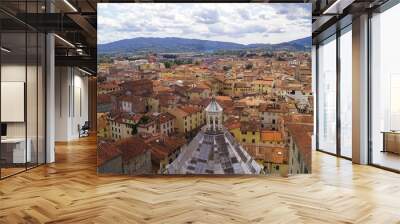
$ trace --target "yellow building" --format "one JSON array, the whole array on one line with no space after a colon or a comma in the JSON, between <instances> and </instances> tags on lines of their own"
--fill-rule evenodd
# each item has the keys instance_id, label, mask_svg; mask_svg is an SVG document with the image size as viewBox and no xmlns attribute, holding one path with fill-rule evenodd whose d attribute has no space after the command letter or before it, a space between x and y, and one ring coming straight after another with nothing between
<instances>
[{"instance_id":1,"label":"yellow building","mask_svg":"<svg viewBox=\"0 0 400 224\"><path fill-rule=\"evenodd\" d=\"M147 63L145 64L141 64L139 65L139 69L143 71L143 70L147 70L154 69L154 65L150 64L151 63Z\"/></svg>"},{"instance_id":2,"label":"yellow building","mask_svg":"<svg viewBox=\"0 0 400 224\"><path fill-rule=\"evenodd\" d=\"M225 95L233 95L234 91L234 81L232 80L227 80L229 79L225 80L224 80L223 84L222 93Z\"/></svg>"},{"instance_id":3,"label":"yellow building","mask_svg":"<svg viewBox=\"0 0 400 224\"><path fill-rule=\"evenodd\" d=\"M223 92L225 79L223 75L217 75L211 78L212 82L211 81L212 85L212 92L217 93Z\"/></svg>"},{"instance_id":4,"label":"yellow building","mask_svg":"<svg viewBox=\"0 0 400 224\"><path fill-rule=\"evenodd\" d=\"M110 120L109 123L111 134L111 138L115 140L126 139L124 138L132 137L134 133L133 132L133 128L131 124L124 123L121 118L118 118L114 120Z\"/></svg>"},{"instance_id":5,"label":"yellow building","mask_svg":"<svg viewBox=\"0 0 400 224\"><path fill-rule=\"evenodd\" d=\"M159 101L157 98L149 97L148 99L147 97L147 101L148 111L151 112L160 112L160 108Z\"/></svg>"},{"instance_id":6,"label":"yellow building","mask_svg":"<svg viewBox=\"0 0 400 224\"><path fill-rule=\"evenodd\" d=\"M252 88L250 83L244 82L236 82L234 85L233 94L236 96L242 96L246 94L248 94L252 92Z\"/></svg>"},{"instance_id":7,"label":"yellow building","mask_svg":"<svg viewBox=\"0 0 400 224\"><path fill-rule=\"evenodd\" d=\"M103 138L105 139L110 137L110 135L108 127L107 114L105 113L97 113L97 135L99 138Z\"/></svg>"},{"instance_id":8,"label":"yellow building","mask_svg":"<svg viewBox=\"0 0 400 224\"><path fill-rule=\"evenodd\" d=\"M260 123L254 120L249 120L251 121L242 121L240 127L240 139L238 139L241 143L248 144L259 144L260 142Z\"/></svg>"},{"instance_id":9,"label":"yellow building","mask_svg":"<svg viewBox=\"0 0 400 224\"><path fill-rule=\"evenodd\" d=\"M275 175L287 176L289 172L288 157L288 152L287 148L281 147L259 147L258 150L258 154L257 156L263 164L266 171L268 173Z\"/></svg>"},{"instance_id":10,"label":"yellow building","mask_svg":"<svg viewBox=\"0 0 400 224\"><path fill-rule=\"evenodd\" d=\"M225 121L224 125L229 131L236 139L239 142L243 145L250 144L254 145L260 143L260 134L261 132L259 123L255 120L245 121L241 121L238 119L233 118L229 118L229 119Z\"/></svg>"},{"instance_id":11,"label":"yellow building","mask_svg":"<svg viewBox=\"0 0 400 224\"><path fill-rule=\"evenodd\" d=\"M264 80L256 80L252 82L252 91L261 94L270 94L272 90L272 81Z\"/></svg>"},{"instance_id":12,"label":"yellow building","mask_svg":"<svg viewBox=\"0 0 400 224\"><path fill-rule=\"evenodd\" d=\"M158 73L160 74L160 79L171 78L175 77L176 75L174 73L170 72L162 72Z\"/></svg>"},{"instance_id":13,"label":"yellow building","mask_svg":"<svg viewBox=\"0 0 400 224\"><path fill-rule=\"evenodd\" d=\"M109 72L109 68L112 66L110 63L101 63L99 64L98 65L98 72L103 72L107 73Z\"/></svg>"},{"instance_id":14,"label":"yellow building","mask_svg":"<svg viewBox=\"0 0 400 224\"><path fill-rule=\"evenodd\" d=\"M228 130L237 141L239 141L241 136L240 128L241 124L239 119L232 118L228 118L224 123L224 128L225 126Z\"/></svg>"},{"instance_id":15,"label":"yellow building","mask_svg":"<svg viewBox=\"0 0 400 224\"><path fill-rule=\"evenodd\" d=\"M109 118L108 123L108 138L113 138L111 139L118 140L123 139L131 137L135 134L135 129L134 127L138 122L142 116L143 115L135 114L122 113L116 115Z\"/></svg>"},{"instance_id":16,"label":"yellow building","mask_svg":"<svg viewBox=\"0 0 400 224\"><path fill-rule=\"evenodd\" d=\"M200 99L205 99L210 97L211 93L210 89L201 87L194 87L189 90L187 94L188 94L189 100Z\"/></svg>"},{"instance_id":17,"label":"yellow building","mask_svg":"<svg viewBox=\"0 0 400 224\"><path fill-rule=\"evenodd\" d=\"M193 131L196 130L204 125L205 119L205 115L203 111L198 107L192 106L183 106L179 107L173 108L167 111L176 117L175 127L178 131L180 133L189 134Z\"/></svg>"}]
</instances>

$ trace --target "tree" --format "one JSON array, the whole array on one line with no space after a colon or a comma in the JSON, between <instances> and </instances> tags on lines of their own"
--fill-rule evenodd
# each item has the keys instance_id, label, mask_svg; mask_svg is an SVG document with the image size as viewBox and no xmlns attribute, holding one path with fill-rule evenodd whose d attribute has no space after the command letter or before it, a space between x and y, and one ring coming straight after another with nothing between
<instances>
[{"instance_id":1,"label":"tree","mask_svg":"<svg viewBox=\"0 0 400 224\"><path fill-rule=\"evenodd\" d=\"M138 130L137 132L137 126L139 125L136 124L134 124L131 126L132 130L132 135L133 135L137 134Z\"/></svg>"},{"instance_id":2,"label":"tree","mask_svg":"<svg viewBox=\"0 0 400 224\"><path fill-rule=\"evenodd\" d=\"M142 116L139 121L138 124L146 124L148 122L150 118L147 116Z\"/></svg>"},{"instance_id":3,"label":"tree","mask_svg":"<svg viewBox=\"0 0 400 224\"><path fill-rule=\"evenodd\" d=\"M165 67L167 68L171 68L173 64L172 62L168 61L166 62L164 62Z\"/></svg>"}]
</instances>

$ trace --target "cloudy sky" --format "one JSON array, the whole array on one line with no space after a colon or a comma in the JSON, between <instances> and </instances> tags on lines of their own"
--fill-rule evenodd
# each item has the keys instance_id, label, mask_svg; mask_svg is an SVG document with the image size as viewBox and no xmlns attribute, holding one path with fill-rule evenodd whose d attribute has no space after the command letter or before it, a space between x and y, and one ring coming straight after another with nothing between
<instances>
[{"instance_id":1,"label":"cloudy sky","mask_svg":"<svg viewBox=\"0 0 400 224\"><path fill-rule=\"evenodd\" d=\"M106 43L118 40L139 37L177 37L209 40L224 41L246 44L255 43L279 43L309 36L311 36L311 4L265 3L234 4L232 3L223 4L219 3L168 3L164 4L156 3L151 4L147 3L98 3L98 43Z\"/></svg>"}]
</instances>

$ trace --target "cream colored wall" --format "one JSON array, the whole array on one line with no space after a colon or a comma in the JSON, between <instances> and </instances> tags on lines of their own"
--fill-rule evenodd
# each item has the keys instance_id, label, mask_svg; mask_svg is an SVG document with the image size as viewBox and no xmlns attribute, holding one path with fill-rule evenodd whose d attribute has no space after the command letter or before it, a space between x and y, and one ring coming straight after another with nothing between
<instances>
[{"instance_id":1,"label":"cream colored wall","mask_svg":"<svg viewBox=\"0 0 400 224\"><path fill-rule=\"evenodd\" d=\"M78 125L82 126L86 120L88 122L88 78L83 76L81 72L75 68L67 67L56 67L56 80L55 87L56 85L55 98L55 139L57 141L67 141L79 138ZM82 113L79 112L81 108Z\"/></svg>"}]
</instances>

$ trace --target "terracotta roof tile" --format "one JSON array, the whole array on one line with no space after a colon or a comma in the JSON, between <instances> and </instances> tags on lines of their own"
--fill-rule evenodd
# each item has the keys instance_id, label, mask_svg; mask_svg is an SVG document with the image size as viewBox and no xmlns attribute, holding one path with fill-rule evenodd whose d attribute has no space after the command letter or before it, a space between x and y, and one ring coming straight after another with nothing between
<instances>
[{"instance_id":1,"label":"terracotta roof tile","mask_svg":"<svg viewBox=\"0 0 400 224\"><path fill-rule=\"evenodd\" d=\"M144 142L144 140L137 136L132 136L134 137L127 138L120 141L116 143L117 148L122 152L122 157L125 162L135 157L145 153L146 151L150 149L150 146Z\"/></svg>"},{"instance_id":2,"label":"terracotta roof tile","mask_svg":"<svg viewBox=\"0 0 400 224\"><path fill-rule=\"evenodd\" d=\"M162 113L158 115L159 122L162 124L163 123L167 122L171 120L174 120L176 117L173 115L167 112L163 113Z\"/></svg>"},{"instance_id":3,"label":"terracotta roof tile","mask_svg":"<svg viewBox=\"0 0 400 224\"><path fill-rule=\"evenodd\" d=\"M311 124L299 124L292 123L285 125L287 128L289 133L292 137L294 142L297 146L308 167L311 167L311 146L312 142L311 135L313 131L313 125Z\"/></svg>"},{"instance_id":4,"label":"terracotta roof tile","mask_svg":"<svg viewBox=\"0 0 400 224\"><path fill-rule=\"evenodd\" d=\"M188 114L193 114L199 112L201 112L201 109L200 108L188 105L184 106L182 106L178 109L180 109L187 113Z\"/></svg>"},{"instance_id":5,"label":"terracotta roof tile","mask_svg":"<svg viewBox=\"0 0 400 224\"><path fill-rule=\"evenodd\" d=\"M116 157L117 156L121 155L121 151L116 147L114 143L106 142L99 142L98 147L97 166L101 166L102 165L106 162Z\"/></svg>"},{"instance_id":6,"label":"terracotta roof tile","mask_svg":"<svg viewBox=\"0 0 400 224\"><path fill-rule=\"evenodd\" d=\"M282 137L282 133L279 131L271 131L263 130L261 133L261 141L282 141L283 139Z\"/></svg>"},{"instance_id":7,"label":"terracotta roof tile","mask_svg":"<svg viewBox=\"0 0 400 224\"><path fill-rule=\"evenodd\" d=\"M165 138L161 139L154 140L148 143L150 146L151 153L153 162L158 163L169 155L177 150L186 143L186 140L182 138L170 137L163 137Z\"/></svg>"},{"instance_id":8,"label":"terracotta roof tile","mask_svg":"<svg viewBox=\"0 0 400 224\"><path fill-rule=\"evenodd\" d=\"M242 121L241 124L240 130L245 132L248 131L252 131L250 132L254 131L255 132L260 131L261 126L260 122L259 122L255 120L251 120L249 121Z\"/></svg>"},{"instance_id":9,"label":"terracotta roof tile","mask_svg":"<svg viewBox=\"0 0 400 224\"><path fill-rule=\"evenodd\" d=\"M105 103L112 103L111 95L107 94L101 94L97 95L97 102L98 104Z\"/></svg>"},{"instance_id":10,"label":"terracotta roof tile","mask_svg":"<svg viewBox=\"0 0 400 224\"><path fill-rule=\"evenodd\" d=\"M224 123L224 126L229 130L236 129L234 128L239 128L241 127L241 123L239 119L231 117L232 118L227 119Z\"/></svg>"}]
</instances>

